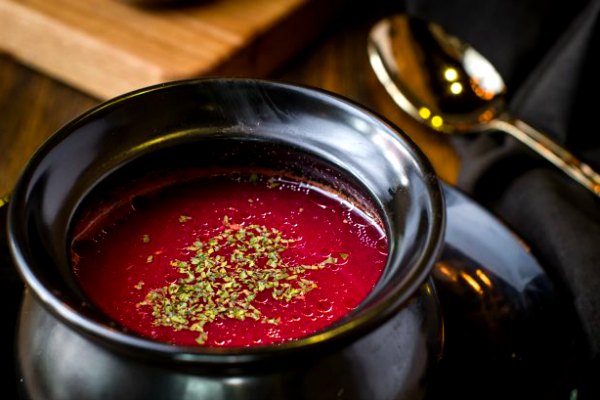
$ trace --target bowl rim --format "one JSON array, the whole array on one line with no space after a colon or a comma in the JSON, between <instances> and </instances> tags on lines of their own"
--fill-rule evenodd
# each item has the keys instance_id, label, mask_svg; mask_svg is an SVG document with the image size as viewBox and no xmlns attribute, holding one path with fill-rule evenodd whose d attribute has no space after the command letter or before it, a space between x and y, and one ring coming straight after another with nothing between
<instances>
[{"instance_id":1,"label":"bowl rim","mask_svg":"<svg viewBox=\"0 0 600 400\"><path fill-rule=\"evenodd\" d=\"M407 304L426 280L443 247L445 227L445 206L440 184L429 161L408 135L386 119L362 105L337 94L319 88L273 80L241 78L209 77L174 81L141 88L110 99L88 110L65 125L48 138L30 159L18 180L9 203L7 227L9 248L20 275L36 299L54 316L76 330L102 342L112 348L142 357L186 364L209 364L213 366L228 366L272 360L293 354L300 355L337 347L356 339L377 328L391 318ZM347 107L366 115L377 122L409 151L415 164L423 175L423 183L427 192L432 216L422 253L402 282L404 286L362 315L305 337L274 345L226 348L175 346L134 335L109 327L79 313L55 296L50 289L43 284L29 268L18 238L19 210L25 202L27 181L32 177L32 173L48 151L79 126L92 119L104 110L120 105L132 98L153 92L173 89L180 86L201 85L208 82L215 82L233 84L255 84L293 91L334 105Z\"/></svg>"}]
</instances>

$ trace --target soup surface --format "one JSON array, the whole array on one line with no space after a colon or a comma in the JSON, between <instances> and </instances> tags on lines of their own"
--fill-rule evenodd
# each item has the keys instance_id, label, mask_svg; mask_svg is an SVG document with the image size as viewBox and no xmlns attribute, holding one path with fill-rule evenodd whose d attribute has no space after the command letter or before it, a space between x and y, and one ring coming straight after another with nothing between
<instances>
[{"instance_id":1,"label":"soup surface","mask_svg":"<svg viewBox=\"0 0 600 400\"><path fill-rule=\"evenodd\" d=\"M380 277L386 262L388 247L387 239L381 226L353 204L330 192L293 178L247 172L206 177L152 191L126 205L83 217L80 226L95 224L94 233L76 236L73 244L72 261L75 276L90 300L112 319L127 329L145 337L177 345L223 347L257 346L280 343L306 336L326 327L356 308L372 289Z\"/></svg>"}]
</instances>

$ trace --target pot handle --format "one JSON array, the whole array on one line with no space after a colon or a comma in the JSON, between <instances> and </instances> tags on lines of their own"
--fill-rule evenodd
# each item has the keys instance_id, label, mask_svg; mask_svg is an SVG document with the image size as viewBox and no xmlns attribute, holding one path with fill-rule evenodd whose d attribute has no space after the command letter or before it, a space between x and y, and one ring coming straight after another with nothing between
<instances>
[{"instance_id":1,"label":"pot handle","mask_svg":"<svg viewBox=\"0 0 600 400\"><path fill-rule=\"evenodd\" d=\"M10 195L0 196L0 302L3 306L11 309L12 313L20 303L22 293L24 285L14 265L10 255L6 226L7 221L8 206Z\"/></svg>"},{"instance_id":2,"label":"pot handle","mask_svg":"<svg viewBox=\"0 0 600 400\"><path fill-rule=\"evenodd\" d=\"M10 255L8 241L6 225L7 221L8 205L10 196L7 194L0 197L0 304L6 305L9 299L11 304L13 299L20 301L20 294L23 289L23 284L17 272Z\"/></svg>"},{"instance_id":3,"label":"pot handle","mask_svg":"<svg viewBox=\"0 0 600 400\"><path fill-rule=\"evenodd\" d=\"M8 245L6 223L7 225L7 217L8 205L10 194L6 194L4 195L0 195L0 254L6 253Z\"/></svg>"}]
</instances>

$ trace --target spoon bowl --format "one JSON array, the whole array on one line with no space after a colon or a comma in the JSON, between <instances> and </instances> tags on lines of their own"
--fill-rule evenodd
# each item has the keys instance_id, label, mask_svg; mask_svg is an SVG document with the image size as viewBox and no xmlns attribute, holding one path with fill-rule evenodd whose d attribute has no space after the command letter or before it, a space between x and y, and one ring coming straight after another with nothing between
<instances>
[{"instance_id":1,"label":"spoon bowl","mask_svg":"<svg viewBox=\"0 0 600 400\"><path fill-rule=\"evenodd\" d=\"M439 132L450 134L460 134L499 130L511 135L545 158L596 195L600 197L600 175L546 135L520 120L513 117L507 112L505 97L507 88L501 76L490 62L470 45L447 33L441 26L403 15L397 15L381 20L370 32L368 46L369 59L376 75L388 93L400 108L414 118Z\"/></svg>"}]
</instances>

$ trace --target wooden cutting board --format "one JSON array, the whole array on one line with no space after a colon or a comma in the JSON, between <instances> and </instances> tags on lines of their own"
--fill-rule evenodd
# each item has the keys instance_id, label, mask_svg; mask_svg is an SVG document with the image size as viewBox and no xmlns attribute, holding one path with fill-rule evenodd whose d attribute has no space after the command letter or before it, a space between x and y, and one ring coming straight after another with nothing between
<instances>
[{"instance_id":1,"label":"wooden cutting board","mask_svg":"<svg viewBox=\"0 0 600 400\"><path fill-rule=\"evenodd\" d=\"M0 51L7 52L23 62L97 97L105 99L136 88L166 81L210 74L264 76L294 54L323 28L339 8L343 0L203 0L194 5L172 9L143 9L115 0L0 0Z\"/></svg>"}]
</instances>

